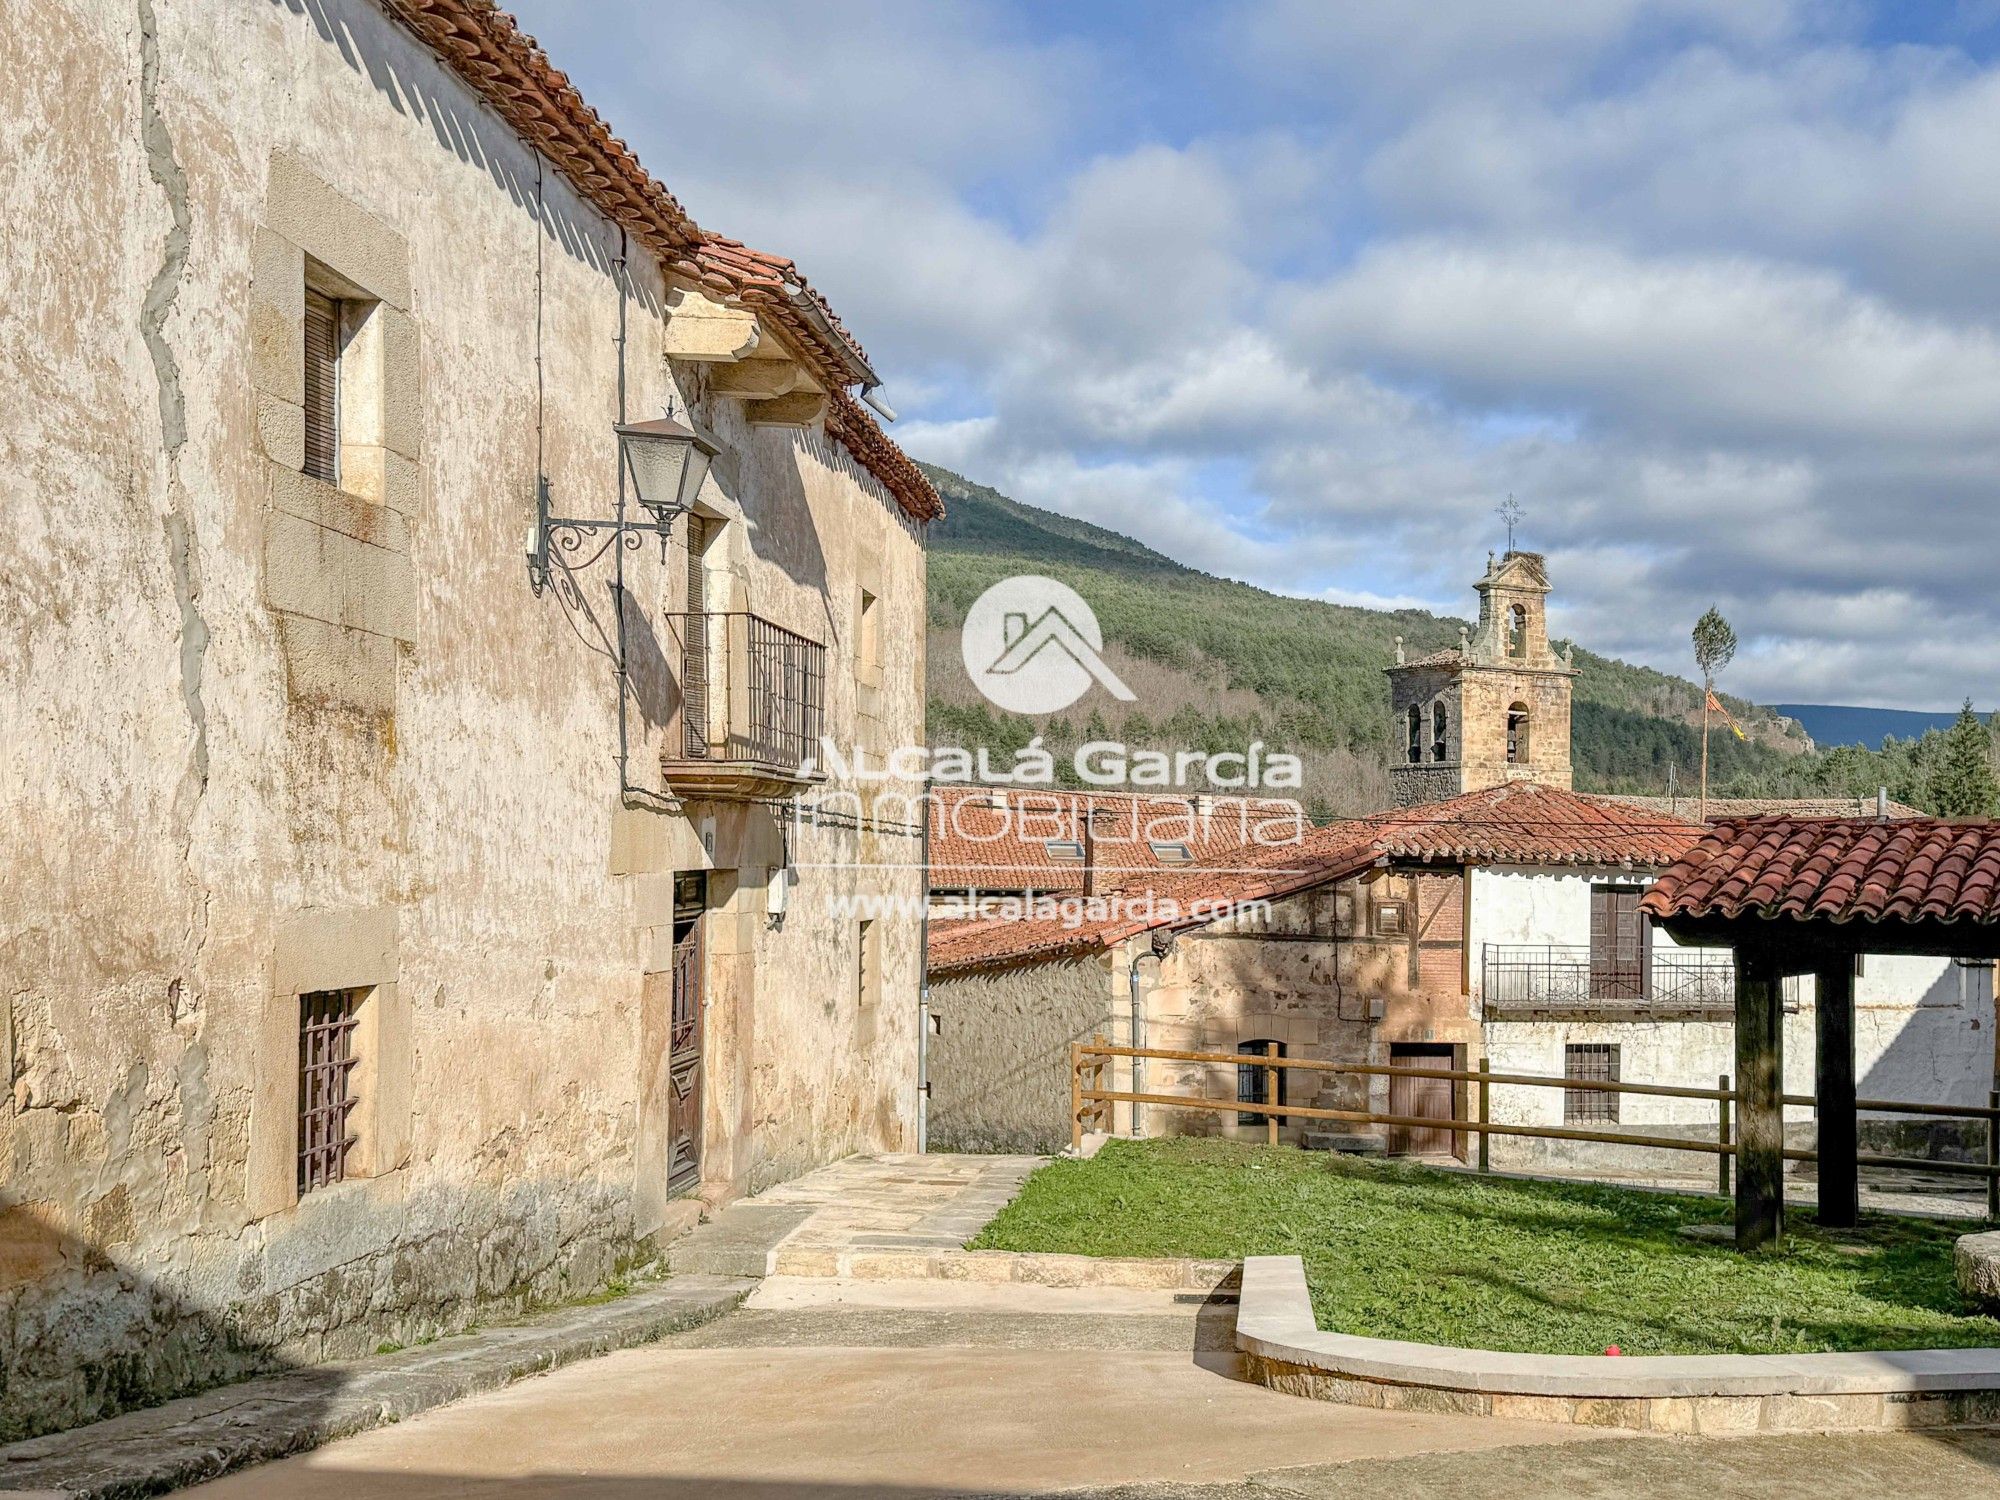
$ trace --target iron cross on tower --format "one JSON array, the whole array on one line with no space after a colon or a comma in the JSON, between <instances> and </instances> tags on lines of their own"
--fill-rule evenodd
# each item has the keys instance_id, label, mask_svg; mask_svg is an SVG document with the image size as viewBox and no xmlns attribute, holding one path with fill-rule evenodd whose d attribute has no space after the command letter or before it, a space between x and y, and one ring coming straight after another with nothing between
<instances>
[{"instance_id":1,"label":"iron cross on tower","mask_svg":"<svg viewBox=\"0 0 2000 1500\"><path fill-rule=\"evenodd\" d=\"M1515 551L1515 538L1516 528L1524 513L1522 508L1510 493L1506 501L1495 509L1507 527L1507 549L1509 553Z\"/></svg>"}]
</instances>

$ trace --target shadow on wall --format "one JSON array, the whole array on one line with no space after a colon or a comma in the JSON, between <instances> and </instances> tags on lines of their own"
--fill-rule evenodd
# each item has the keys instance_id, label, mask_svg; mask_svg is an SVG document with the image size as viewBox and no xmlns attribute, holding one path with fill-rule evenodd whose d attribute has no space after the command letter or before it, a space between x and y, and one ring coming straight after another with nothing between
<instances>
[{"instance_id":1,"label":"shadow on wall","mask_svg":"<svg viewBox=\"0 0 2000 1500\"><path fill-rule=\"evenodd\" d=\"M462 92L469 89L441 63L403 68L384 35L392 31L407 45L411 62L428 58L427 48L372 5L353 0L268 0L274 7L308 20L321 41L335 48L347 66L366 77L397 112L428 125L439 146L484 173L532 220L537 216L535 153L503 123L469 103ZM546 233L564 253L608 276L615 274L615 252L610 242L601 242L592 231L608 232L593 208L587 223L571 215L565 205L573 192L566 186L546 186L541 196ZM665 312L641 276L633 282L632 297L656 316ZM561 183L551 169L544 184Z\"/></svg>"},{"instance_id":2,"label":"shadow on wall","mask_svg":"<svg viewBox=\"0 0 2000 1500\"><path fill-rule=\"evenodd\" d=\"M1950 964L1937 976L1917 1003L1905 1010L1903 1023L1857 1081L1857 1094L1864 1098L1985 1105L1989 1089L1995 1086L1995 1010L1990 991L1995 971ZM1984 1160L1985 1127L1970 1119L1900 1117L1862 1114L1858 1128L1862 1149L1946 1160ZM1857 1044L1870 1017L1883 1013L1856 1006Z\"/></svg>"},{"instance_id":3,"label":"shadow on wall","mask_svg":"<svg viewBox=\"0 0 2000 1500\"><path fill-rule=\"evenodd\" d=\"M50 1205L21 1203L0 1192L0 1326L12 1330L0 1368L0 1444L80 1425L247 1377L295 1368L300 1363L246 1332L232 1317L202 1307L182 1289L122 1267L105 1250L61 1230ZM342 1378L328 1370L324 1390L300 1391L300 1400L337 1397Z\"/></svg>"}]
</instances>

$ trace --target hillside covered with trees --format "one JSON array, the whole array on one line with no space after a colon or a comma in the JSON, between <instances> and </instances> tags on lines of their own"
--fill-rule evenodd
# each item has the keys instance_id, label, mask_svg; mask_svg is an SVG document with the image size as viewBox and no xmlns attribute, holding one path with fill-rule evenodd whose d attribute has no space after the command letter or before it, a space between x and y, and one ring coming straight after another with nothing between
<instances>
[{"instance_id":1,"label":"hillside covered with trees","mask_svg":"<svg viewBox=\"0 0 2000 1500\"><path fill-rule=\"evenodd\" d=\"M1303 799L1319 817L1362 813L1388 804L1389 730L1384 676L1399 635L1412 656L1456 644L1462 620L1421 611L1380 611L1283 596L1191 569L1127 536L1018 502L946 470L924 466L946 500L947 518L930 532L930 737L933 743L1012 752L1039 733L1060 764L1076 744L1103 737L1160 749L1239 750L1254 740L1300 755L1307 767ZM1069 712L1036 719L996 712L970 685L959 659L958 630L970 605L990 584L1022 572L1039 572L1072 586L1089 601L1105 634L1106 658L1138 697L1130 706L1094 692ZM1686 679L1595 654L1578 643L1572 742L1576 786L1585 791L1663 793L1675 766L1683 789L1692 790L1699 760L1701 688ZM1798 727L1765 707L1721 694L1749 737L1741 742L1719 726L1711 741L1711 790L1718 795L1870 795L1883 783L1900 800L1937 807L1945 733L1889 743L1887 749L1816 753ZM1975 721L1985 754L1993 732Z\"/></svg>"}]
</instances>

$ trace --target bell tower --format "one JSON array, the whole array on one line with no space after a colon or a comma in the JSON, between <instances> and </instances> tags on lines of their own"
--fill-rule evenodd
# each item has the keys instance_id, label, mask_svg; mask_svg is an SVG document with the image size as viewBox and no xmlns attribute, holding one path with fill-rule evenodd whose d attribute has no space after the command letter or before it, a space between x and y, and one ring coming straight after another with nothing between
<instances>
[{"instance_id":1,"label":"bell tower","mask_svg":"<svg viewBox=\"0 0 2000 1500\"><path fill-rule=\"evenodd\" d=\"M1568 790L1572 780L1570 734L1571 698L1575 670L1571 651L1558 657L1548 641L1545 608L1550 587L1542 554L1510 550L1496 563L1489 553L1487 571L1475 585L1480 601L1477 626L1461 633L1459 646L1408 660L1398 637L1396 664L1389 668L1391 727L1391 783L1397 806L1412 806L1515 780L1531 780Z\"/></svg>"}]
</instances>

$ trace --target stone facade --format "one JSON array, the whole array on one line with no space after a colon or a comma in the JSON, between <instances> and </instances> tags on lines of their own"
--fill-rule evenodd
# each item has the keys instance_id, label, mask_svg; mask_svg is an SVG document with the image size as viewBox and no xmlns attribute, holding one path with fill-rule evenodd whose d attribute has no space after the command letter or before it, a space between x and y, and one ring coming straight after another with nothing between
<instances>
[{"instance_id":1,"label":"stone facade","mask_svg":"<svg viewBox=\"0 0 2000 1500\"><path fill-rule=\"evenodd\" d=\"M1144 934L1089 958L934 977L928 993L941 1033L931 1041L932 1143L946 1149L1058 1149L1069 1142L1069 1046L1099 1033L1114 1044L1231 1054L1246 1043L1279 1042L1288 1057L1387 1065L1399 1044L1445 1046L1459 1059L1478 1046L1478 1024L1464 988L1464 883L1458 869L1389 868L1318 887L1179 935L1163 957ZM1114 1090L1232 1098L1238 1089L1235 1066L1155 1060L1117 1060L1106 1076ZM1142 1106L1135 1131L1132 1105L1116 1103L1110 1124L1115 1134L1216 1134L1262 1140L1264 1124L1239 1121L1235 1112L1193 1112ZM1285 1101L1310 1107L1387 1110L1390 1083L1379 1075L1326 1078L1300 1071L1287 1073ZM1280 1127L1286 1141L1346 1127L1293 1117Z\"/></svg>"},{"instance_id":2,"label":"stone facade","mask_svg":"<svg viewBox=\"0 0 2000 1500\"><path fill-rule=\"evenodd\" d=\"M1546 598L1551 588L1539 554L1510 551L1475 584L1480 600L1478 623L1457 648L1406 662L1399 639L1396 665L1390 668L1391 783L1397 806L1412 806L1515 780L1531 780L1567 789L1571 786L1570 726L1573 667L1569 656L1555 654L1546 632Z\"/></svg>"},{"instance_id":3,"label":"stone facade","mask_svg":"<svg viewBox=\"0 0 2000 1500\"><path fill-rule=\"evenodd\" d=\"M13 313L0 335L6 576L0 891L0 1438L85 1420L261 1367L342 1357L596 1287L690 1221L700 1202L668 1196L666 1047L677 873L706 871L702 1199L718 1201L850 1152L914 1146L920 952L914 828L866 828L859 800L795 825L759 802L674 800L660 780L681 686L668 613L685 601L685 538L628 554L624 599L609 594L610 561L536 598L522 561L540 471L571 513L605 514L615 502L620 389L635 420L676 404L722 441L708 486L710 607L749 610L825 645L827 731L844 745L918 742L922 724L924 572L921 525L792 395L785 411L721 391L768 391L682 329L705 308L413 36L365 0L299 6L24 0L0 35L14 230L0 247ZM301 1194L297 1177L300 995L319 990L358 997L348 1180ZM301 311L308 287L343 300L338 483L305 474ZM612 644L622 608L631 664L629 782L652 796L621 796ZM880 898L872 984L858 987L859 923L842 898Z\"/></svg>"}]
</instances>

